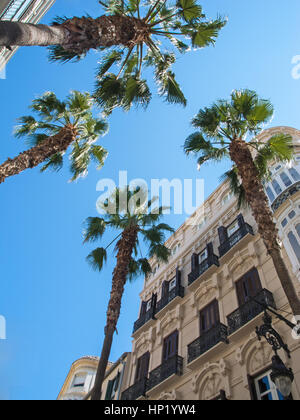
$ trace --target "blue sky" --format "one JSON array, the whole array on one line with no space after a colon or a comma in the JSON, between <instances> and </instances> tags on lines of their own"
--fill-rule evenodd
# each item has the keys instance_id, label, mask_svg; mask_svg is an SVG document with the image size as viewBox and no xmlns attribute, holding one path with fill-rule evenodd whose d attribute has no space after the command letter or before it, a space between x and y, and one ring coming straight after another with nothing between
<instances>
[{"instance_id":1,"label":"blue sky","mask_svg":"<svg viewBox=\"0 0 300 420\"><path fill-rule=\"evenodd\" d=\"M96 215L95 205L99 194L96 190L96 183L102 178L118 179L118 170L127 170L130 178L169 178L194 178L198 175L194 161L185 157L182 152L183 140L191 133L190 120L198 110L219 98L227 98L234 88L251 88L274 103L276 114L271 126L287 125L299 128L299 103L300 81L292 78L292 58L300 53L299 0L290 0L285 4L278 0L203 0L204 9L208 16L227 15L229 20L215 47L183 56L176 66L177 76L189 101L186 108L168 105L155 97L147 111L116 112L110 119L110 133L102 140L110 154L104 169L100 173L93 169L87 178L74 184L68 184L69 174L67 169L58 174L40 174L38 168L9 180L0 186L1 208L1 277L0 314L7 319L7 341L0 341L0 399L55 399L72 362L83 355L99 355L101 343L114 260L112 257L105 271L100 275L91 271L84 260L91 247L82 245L82 223L86 217ZM27 108L33 98L47 90L52 90L63 99L71 89L92 90L97 57L93 52L82 63L63 65L48 63L45 48L21 48L7 67L7 80L0 80L2 99L0 106L1 134L0 163L24 150L24 144L13 138L12 131L17 117L28 114ZM132 326L138 315L139 296L143 283L142 279L127 286L118 330L110 360L115 360L125 351L130 351ZM95 16L100 12L96 0L86 0L82 9L82 0L58 0L43 20L47 24L56 15L81 15L87 12ZM219 178L226 168L226 164L207 166L199 175L205 179L206 195L210 194L219 183ZM184 220L183 216L166 216L166 222L177 228Z\"/></svg>"}]
</instances>

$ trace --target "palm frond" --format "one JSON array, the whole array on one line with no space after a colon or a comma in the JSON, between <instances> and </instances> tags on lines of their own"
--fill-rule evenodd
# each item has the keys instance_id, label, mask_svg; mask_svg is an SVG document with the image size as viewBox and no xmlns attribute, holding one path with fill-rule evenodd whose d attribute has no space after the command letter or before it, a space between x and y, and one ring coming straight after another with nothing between
<instances>
[{"instance_id":1,"label":"palm frond","mask_svg":"<svg viewBox=\"0 0 300 420\"><path fill-rule=\"evenodd\" d=\"M94 242L97 240L101 239L104 234L106 230L107 225L106 221L102 218L96 217L90 217L85 221L84 238L84 243L90 242Z\"/></svg>"},{"instance_id":2,"label":"palm frond","mask_svg":"<svg viewBox=\"0 0 300 420\"><path fill-rule=\"evenodd\" d=\"M238 174L238 170L237 167L233 167L230 171L228 171L221 177L221 181L228 181L229 183L230 188L231 192L235 195L238 200L238 207L239 209L248 207L249 205L247 201L246 196L245 190L242 184Z\"/></svg>"},{"instance_id":3,"label":"palm frond","mask_svg":"<svg viewBox=\"0 0 300 420\"><path fill-rule=\"evenodd\" d=\"M101 271L103 268L104 264L107 260L107 251L103 248L98 248L94 250L87 256L87 261L90 266L91 266L93 270L97 271Z\"/></svg>"},{"instance_id":4,"label":"palm frond","mask_svg":"<svg viewBox=\"0 0 300 420\"><path fill-rule=\"evenodd\" d=\"M41 171L41 172L45 172L46 170L50 170L54 172L57 172L61 170L63 166L63 154L61 153L57 153L47 160L45 165L42 166Z\"/></svg>"}]
</instances>

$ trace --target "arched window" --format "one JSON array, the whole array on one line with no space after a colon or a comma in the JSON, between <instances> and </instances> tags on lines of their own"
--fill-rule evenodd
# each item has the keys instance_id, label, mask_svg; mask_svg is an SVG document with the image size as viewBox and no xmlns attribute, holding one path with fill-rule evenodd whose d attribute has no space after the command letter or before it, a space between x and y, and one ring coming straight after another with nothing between
<instances>
[{"instance_id":1,"label":"arched window","mask_svg":"<svg viewBox=\"0 0 300 420\"><path fill-rule=\"evenodd\" d=\"M291 246L300 264L300 245L299 241L296 237L294 233L295 232L290 231L288 234L288 238ZM300 229L300 225L298 225L299 227ZM299 237L300 239L300 234Z\"/></svg>"}]
</instances>

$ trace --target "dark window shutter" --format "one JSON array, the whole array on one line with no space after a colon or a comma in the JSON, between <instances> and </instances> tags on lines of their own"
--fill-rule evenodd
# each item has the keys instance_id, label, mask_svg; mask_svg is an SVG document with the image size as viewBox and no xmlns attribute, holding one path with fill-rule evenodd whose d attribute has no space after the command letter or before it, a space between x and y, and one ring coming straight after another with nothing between
<instances>
[{"instance_id":1,"label":"dark window shutter","mask_svg":"<svg viewBox=\"0 0 300 420\"><path fill-rule=\"evenodd\" d=\"M225 243L228 239L228 235L227 228L226 228L223 226L222 226L218 228L218 232L220 243L221 244Z\"/></svg>"},{"instance_id":2,"label":"dark window shutter","mask_svg":"<svg viewBox=\"0 0 300 420\"><path fill-rule=\"evenodd\" d=\"M213 243L209 243L207 246L207 250L208 258L214 255Z\"/></svg>"},{"instance_id":3,"label":"dark window shutter","mask_svg":"<svg viewBox=\"0 0 300 420\"><path fill-rule=\"evenodd\" d=\"M121 373L119 371L114 382L114 391L117 391L119 386Z\"/></svg>"},{"instance_id":4,"label":"dark window shutter","mask_svg":"<svg viewBox=\"0 0 300 420\"><path fill-rule=\"evenodd\" d=\"M200 335L208 331L212 328L216 326L220 321L219 309L219 305L217 300L215 300L201 311L200 312Z\"/></svg>"},{"instance_id":5,"label":"dark window shutter","mask_svg":"<svg viewBox=\"0 0 300 420\"><path fill-rule=\"evenodd\" d=\"M176 331L174 332L164 340L163 353L163 358L162 356L163 362L164 362L168 360L174 356L178 354L178 344L179 336L178 331Z\"/></svg>"},{"instance_id":6,"label":"dark window shutter","mask_svg":"<svg viewBox=\"0 0 300 420\"><path fill-rule=\"evenodd\" d=\"M248 381L250 394L251 400L258 400L258 399L255 386L254 378L252 376L248 375Z\"/></svg>"},{"instance_id":7,"label":"dark window shutter","mask_svg":"<svg viewBox=\"0 0 300 420\"><path fill-rule=\"evenodd\" d=\"M107 388L105 399L106 400L111 400L111 397L113 389L114 384L114 380L110 380L108 383Z\"/></svg>"},{"instance_id":8,"label":"dark window shutter","mask_svg":"<svg viewBox=\"0 0 300 420\"><path fill-rule=\"evenodd\" d=\"M144 302L143 300L141 307L140 316L143 316L146 312L147 302Z\"/></svg>"},{"instance_id":9,"label":"dark window shutter","mask_svg":"<svg viewBox=\"0 0 300 420\"><path fill-rule=\"evenodd\" d=\"M176 274L176 286L178 289L181 285L181 272L177 267Z\"/></svg>"},{"instance_id":10,"label":"dark window shutter","mask_svg":"<svg viewBox=\"0 0 300 420\"><path fill-rule=\"evenodd\" d=\"M243 216L241 213L237 218L238 223L240 228L244 226L245 225L245 221Z\"/></svg>"},{"instance_id":11,"label":"dark window shutter","mask_svg":"<svg viewBox=\"0 0 300 420\"><path fill-rule=\"evenodd\" d=\"M192 272L195 271L199 264L199 260L198 255L194 253L192 256L191 261L192 268Z\"/></svg>"},{"instance_id":12,"label":"dark window shutter","mask_svg":"<svg viewBox=\"0 0 300 420\"><path fill-rule=\"evenodd\" d=\"M257 295L262 289L261 280L260 282L259 274L256 268L254 268L243 276L236 284L237 296L238 296L239 306L241 306Z\"/></svg>"},{"instance_id":13,"label":"dark window shutter","mask_svg":"<svg viewBox=\"0 0 300 420\"><path fill-rule=\"evenodd\" d=\"M165 281L164 281L162 285L162 297L165 297L168 293L169 282Z\"/></svg>"},{"instance_id":14,"label":"dark window shutter","mask_svg":"<svg viewBox=\"0 0 300 420\"><path fill-rule=\"evenodd\" d=\"M137 366L135 381L136 382L138 382L147 377L149 369L150 355L150 353L148 352L146 353L138 359Z\"/></svg>"}]
</instances>

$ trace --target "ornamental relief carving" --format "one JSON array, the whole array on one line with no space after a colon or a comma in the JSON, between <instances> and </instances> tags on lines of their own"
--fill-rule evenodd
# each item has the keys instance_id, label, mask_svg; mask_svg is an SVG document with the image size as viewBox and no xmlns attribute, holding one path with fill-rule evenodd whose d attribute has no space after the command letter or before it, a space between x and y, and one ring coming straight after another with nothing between
<instances>
[{"instance_id":1,"label":"ornamental relief carving","mask_svg":"<svg viewBox=\"0 0 300 420\"><path fill-rule=\"evenodd\" d=\"M197 399L202 400L210 400L214 398L219 395L222 388L226 393L228 399L231 395L230 370L226 362L222 359L219 363L207 363L202 370L202 371L194 375L192 379L192 388L193 392L197 395Z\"/></svg>"},{"instance_id":2,"label":"ornamental relief carving","mask_svg":"<svg viewBox=\"0 0 300 420\"><path fill-rule=\"evenodd\" d=\"M239 364L245 368L243 372L244 376L249 375L254 375L258 372L271 365L271 361L273 354L272 348L267 342L263 341L258 341L257 336L255 332L253 332L250 337L248 341L244 345L244 346L236 350L236 359Z\"/></svg>"},{"instance_id":3,"label":"ornamental relief carving","mask_svg":"<svg viewBox=\"0 0 300 420\"><path fill-rule=\"evenodd\" d=\"M162 392L157 399L158 400L172 401L176 400L180 400L178 391L174 390L172 390L172 391L168 393L166 392Z\"/></svg>"}]
</instances>

